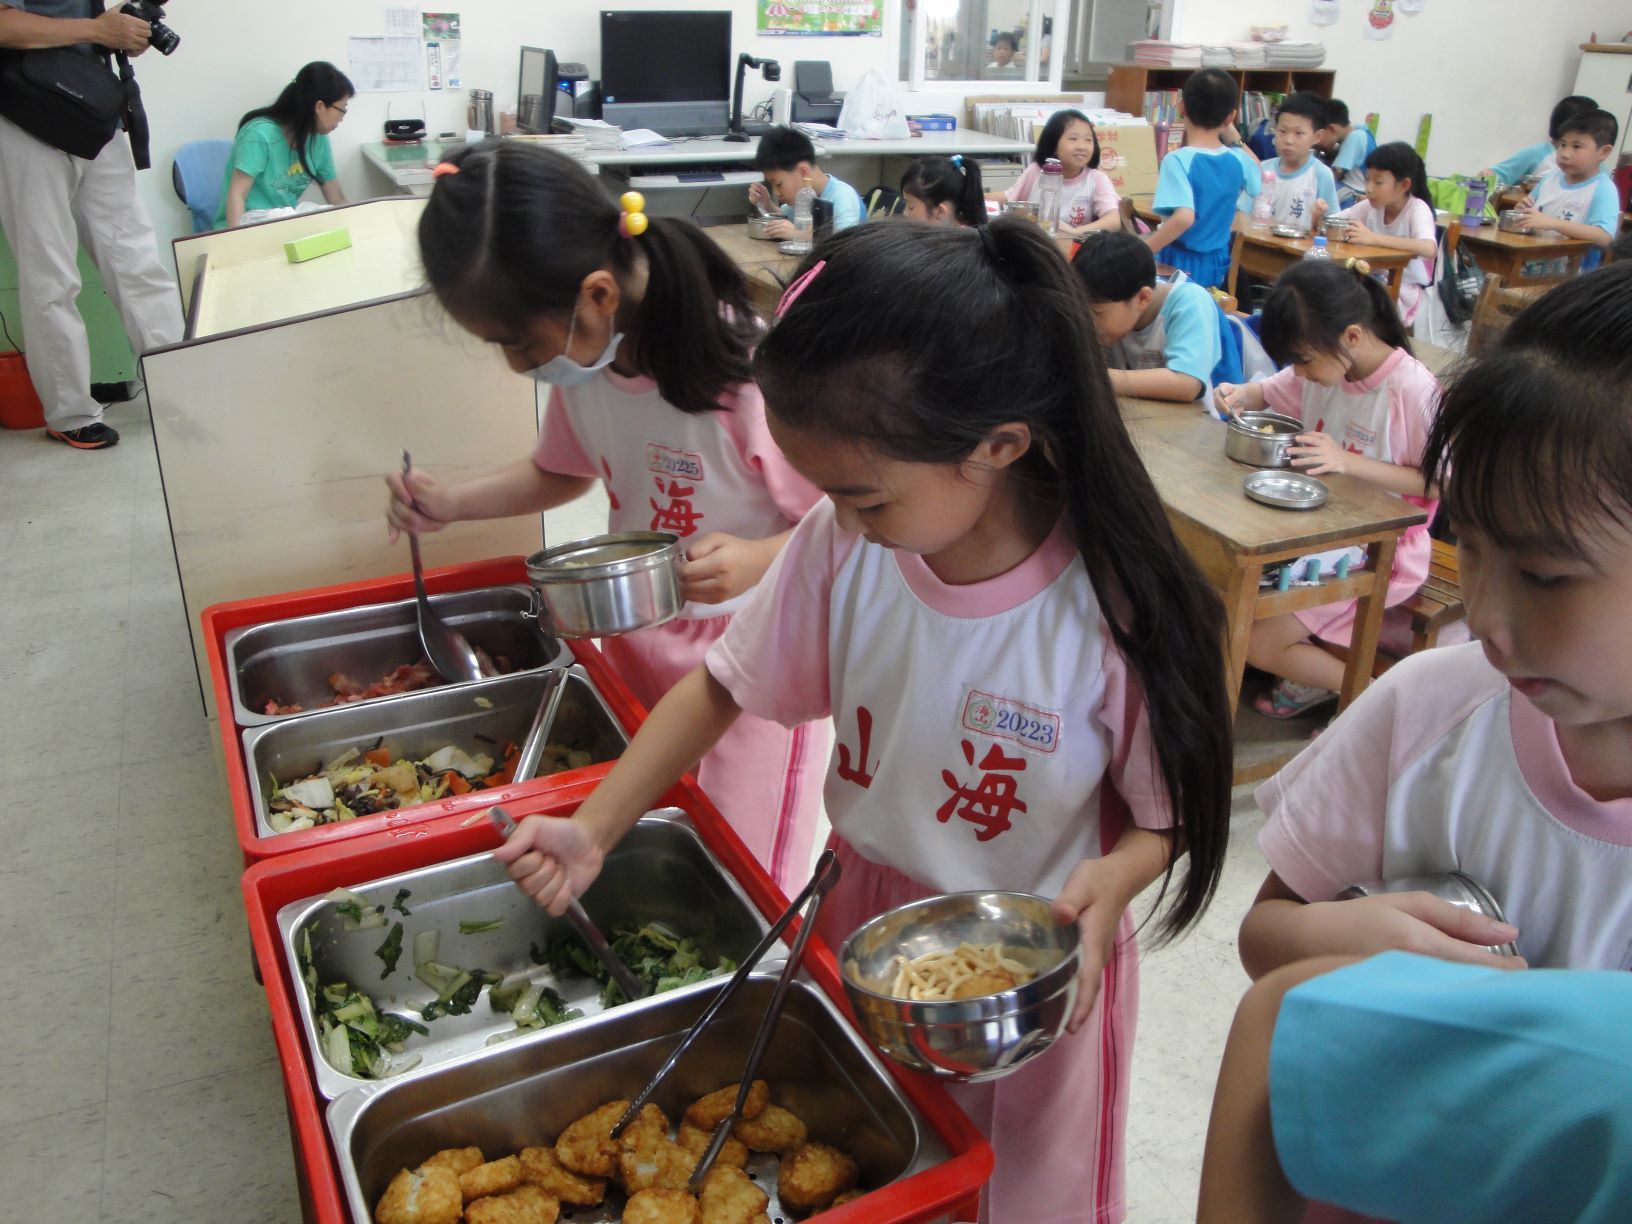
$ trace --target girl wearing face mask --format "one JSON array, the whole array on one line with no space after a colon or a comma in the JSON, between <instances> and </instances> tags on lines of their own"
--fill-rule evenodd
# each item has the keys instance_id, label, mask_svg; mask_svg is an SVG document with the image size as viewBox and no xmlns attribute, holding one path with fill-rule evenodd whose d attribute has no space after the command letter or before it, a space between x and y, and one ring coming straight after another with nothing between
<instances>
[{"instance_id":1,"label":"girl wearing face mask","mask_svg":"<svg viewBox=\"0 0 1632 1224\"><path fill-rule=\"evenodd\" d=\"M1305 429L1289 449L1292 466L1317 477L1329 473L1347 474L1394 493L1424 509L1431 522L1438 498L1418 469L1441 392L1433 374L1415 358L1394 301L1362 260L1343 261L1301 261L1279 277L1263 311L1260 332L1263 347L1282 370L1262 382L1217 385L1214 396L1225 413L1269 409L1300 419ZM1249 643L1248 662L1280 678L1255 704L1259 711L1274 718L1294 718L1338 697L1344 663L1317 645L1315 639L1348 646L1358 601L1350 600L1257 620ZM1425 523L1408 528L1397 543L1385 603L1392 607L1416 593L1429 573L1432 546Z\"/></svg>"},{"instance_id":2,"label":"girl wearing face mask","mask_svg":"<svg viewBox=\"0 0 1632 1224\"><path fill-rule=\"evenodd\" d=\"M440 166L418 231L429 285L453 321L501 350L513 369L552 385L540 442L532 455L458 485L444 485L421 472L388 475L391 531L432 532L454 521L539 513L573 500L601 481L611 501L609 531L662 530L680 535L687 558L680 571L685 605L677 618L657 628L603 640L603 650L639 699L650 706L700 661L820 493L792 470L770 437L750 364L759 329L740 270L688 220L639 214L638 196L615 204L576 161L515 142L491 141L453 152ZM744 720L704 758L697 772L702 785L766 869L791 893L808 875L824 764L819 735L756 718Z\"/></svg>"}]
</instances>

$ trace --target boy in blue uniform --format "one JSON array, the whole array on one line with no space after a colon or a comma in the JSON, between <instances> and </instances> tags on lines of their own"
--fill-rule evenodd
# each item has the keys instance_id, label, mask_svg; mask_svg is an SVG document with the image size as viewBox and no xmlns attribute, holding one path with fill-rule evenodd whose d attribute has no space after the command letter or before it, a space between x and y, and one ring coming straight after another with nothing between
<instances>
[{"instance_id":1,"label":"boy in blue uniform","mask_svg":"<svg viewBox=\"0 0 1632 1224\"><path fill-rule=\"evenodd\" d=\"M1287 95L1276 112L1274 132L1276 156L1263 162L1262 167L1275 173L1273 216L1274 223L1290 226L1307 232L1321 225L1326 216L1337 212L1339 207L1333 171L1313 156L1313 147L1325 121L1325 101L1314 93L1298 91Z\"/></svg>"},{"instance_id":2,"label":"boy in blue uniform","mask_svg":"<svg viewBox=\"0 0 1632 1224\"><path fill-rule=\"evenodd\" d=\"M1203 287L1221 286L1227 275L1238 199L1256 197L1261 186L1258 166L1244 150L1233 125L1240 93L1234 79L1220 68L1206 68L1189 76L1180 94L1186 121L1186 145L1167 154L1162 160L1152 209L1165 219L1145 241L1159 260L1178 268Z\"/></svg>"},{"instance_id":3,"label":"boy in blue uniform","mask_svg":"<svg viewBox=\"0 0 1632 1224\"><path fill-rule=\"evenodd\" d=\"M1582 272L1597 267L1620 227L1620 196L1611 177L1602 166L1614 154L1619 132L1616 117L1603 109L1575 113L1562 122L1555 148L1558 168L1541 180L1519 207L1527 214L1522 226L1526 232L1552 232L1591 243L1597 248L1582 259ZM1529 268L1547 265L1550 261L1539 261L1539 265L1526 265L1526 275L1538 275Z\"/></svg>"},{"instance_id":4,"label":"boy in blue uniform","mask_svg":"<svg viewBox=\"0 0 1632 1224\"><path fill-rule=\"evenodd\" d=\"M1338 199L1341 206L1346 208L1366 197L1366 163L1377 142L1374 135L1365 124L1353 124L1347 104L1337 98L1326 101L1326 126L1319 139L1320 146L1333 155L1331 170L1338 179Z\"/></svg>"},{"instance_id":5,"label":"boy in blue uniform","mask_svg":"<svg viewBox=\"0 0 1632 1224\"><path fill-rule=\"evenodd\" d=\"M1599 109L1597 102L1592 98L1580 95L1571 95L1560 100L1552 110L1548 127L1549 135L1547 139L1522 148L1506 159L1481 172L1480 177L1494 177L1505 186L1514 185L1531 176L1544 176L1556 169L1555 144L1559 137L1562 123L1577 114Z\"/></svg>"},{"instance_id":6,"label":"boy in blue uniform","mask_svg":"<svg viewBox=\"0 0 1632 1224\"><path fill-rule=\"evenodd\" d=\"M752 200L766 205L777 204L786 220L768 222L764 230L769 237L783 239L794 237L792 219L798 194L803 186L810 186L818 197L832 205L832 230L837 232L860 223L864 215L861 199L853 187L819 169L816 163L817 156L812 141L800 131L784 126L772 127L762 136L756 150L755 167L763 173L766 182L753 184L748 190Z\"/></svg>"}]
</instances>

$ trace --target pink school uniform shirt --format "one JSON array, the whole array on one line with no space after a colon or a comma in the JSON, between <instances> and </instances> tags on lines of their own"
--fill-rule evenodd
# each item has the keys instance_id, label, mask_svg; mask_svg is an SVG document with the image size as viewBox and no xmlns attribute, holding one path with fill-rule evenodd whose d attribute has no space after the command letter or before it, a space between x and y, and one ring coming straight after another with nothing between
<instances>
[{"instance_id":1,"label":"pink school uniform shirt","mask_svg":"<svg viewBox=\"0 0 1632 1224\"><path fill-rule=\"evenodd\" d=\"M1415 468L1421 461L1429 429L1439 406L1440 386L1430 371L1403 349L1395 349L1367 379L1328 387L1300 378L1289 365L1261 383L1267 407L1300 420L1310 431L1330 434L1345 451L1392 464ZM1390 607L1412 596L1427 578L1431 560L1431 543L1426 522L1409 527L1399 540L1384 599ZM1311 632L1330 641L1348 644L1356 603L1322 606L1295 613ZM1423 508L1431 522L1438 500L1405 494L1404 500Z\"/></svg>"},{"instance_id":2,"label":"pink school uniform shirt","mask_svg":"<svg viewBox=\"0 0 1632 1224\"><path fill-rule=\"evenodd\" d=\"M1073 178L1062 178L1060 223L1071 226L1084 226L1120 209L1120 197L1106 174L1097 169L1087 169ZM1042 167L1034 162L1028 165L1014 185L1004 192L1005 199L1011 202L1039 202L1041 191Z\"/></svg>"},{"instance_id":3,"label":"pink school uniform shirt","mask_svg":"<svg viewBox=\"0 0 1632 1224\"><path fill-rule=\"evenodd\" d=\"M1376 207L1366 198L1339 213L1337 217L1357 219L1375 233L1415 239L1437 240L1434 212L1427 203L1413 195L1392 222L1385 221L1385 210ZM1398 304L1402 320L1408 325L1415 320L1426 288L1432 285L1437 257L1432 258L1419 256L1409 261L1402 275Z\"/></svg>"}]
</instances>

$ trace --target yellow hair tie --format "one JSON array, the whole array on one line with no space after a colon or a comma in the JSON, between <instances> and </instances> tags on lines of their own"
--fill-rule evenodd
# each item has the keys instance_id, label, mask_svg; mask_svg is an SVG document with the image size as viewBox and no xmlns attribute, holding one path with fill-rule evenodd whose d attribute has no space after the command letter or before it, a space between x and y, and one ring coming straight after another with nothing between
<instances>
[{"instance_id":1,"label":"yellow hair tie","mask_svg":"<svg viewBox=\"0 0 1632 1224\"><path fill-rule=\"evenodd\" d=\"M645 203L644 197L640 192L630 191L622 194L618 200L622 211L619 218L619 231L625 237L635 237L645 232L648 227L649 219L643 211Z\"/></svg>"},{"instance_id":2,"label":"yellow hair tie","mask_svg":"<svg viewBox=\"0 0 1632 1224\"><path fill-rule=\"evenodd\" d=\"M1366 260L1354 257L1348 257L1344 264L1345 268L1353 271L1363 276L1370 275L1372 266Z\"/></svg>"}]
</instances>

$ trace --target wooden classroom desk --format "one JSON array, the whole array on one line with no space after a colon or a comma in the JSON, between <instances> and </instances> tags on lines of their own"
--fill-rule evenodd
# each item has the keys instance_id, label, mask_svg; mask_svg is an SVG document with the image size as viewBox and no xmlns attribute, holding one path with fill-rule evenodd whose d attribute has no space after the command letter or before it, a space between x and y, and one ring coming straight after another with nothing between
<instances>
[{"instance_id":1,"label":"wooden classroom desk","mask_svg":"<svg viewBox=\"0 0 1632 1224\"><path fill-rule=\"evenodd\" d=\"M1524 283L1523 266L1531 261L1564 258L1568 260L1568 271L1572 276L1579 271L1583 257L1595 248L1591 243L1554 234L1539 235L1502 231L1494 224L1486 224L1478 227L1461 229L1460 239L1468 245L1481 271L1500 275L1504 286L1509 287Z\"/></svg>"},{"instance_id":2,"label":"wooden classroom desk","mask_svg":"<svg viewBox=\"0 0 1632 1224\"><path fill-rule=\"evenodd\" d=\"M1232 709L1239 699L1252 627L1255 620L1354 598L1359 599L1353 643L1346 661L1339 708L1346 707L1370 681L1396 544L1406 528L1425 521L1425 514L1411 503L1345 475L1320 476L1331 492L1326 505L1312 511L1290 511L1262 505L1245 497L1241 481L1253 470L1223 455L1223 424L1190 405L1169 405L1148 401L1123 401L1129 432L1154 482L1176 534L1223 596L1227 616L1226 679ZM1368 549L1368 566L1344 579L1329 578L1318 587L1259 591L1259 579L1265 565L1310 553L1354 546ZM1260 761L1235 779L1239 783L1266 776L1284 760Z\"/></svg>"},{"instance_id":3,"label":"wooden classroom desk","mask_svg":"<svg viewBox=\"0 0 1632 1224\"><path fill-rule=\"evenodd\" d=\"M1237 276L1242 271L1270 280L1303 258L1313 245L1313 237L1285 238L1266 231L1248 229L1236 232L1233 243L1231 263L1226 287L1231 296L1237 296ZM1345 241L1327 243L1331 257L1335 262L1350 258L1364 259L1374 271L1385 275L1390 297L1397 301L1404 269L1416 256L1406 251Z\"/></svg>"}]
</instances>

